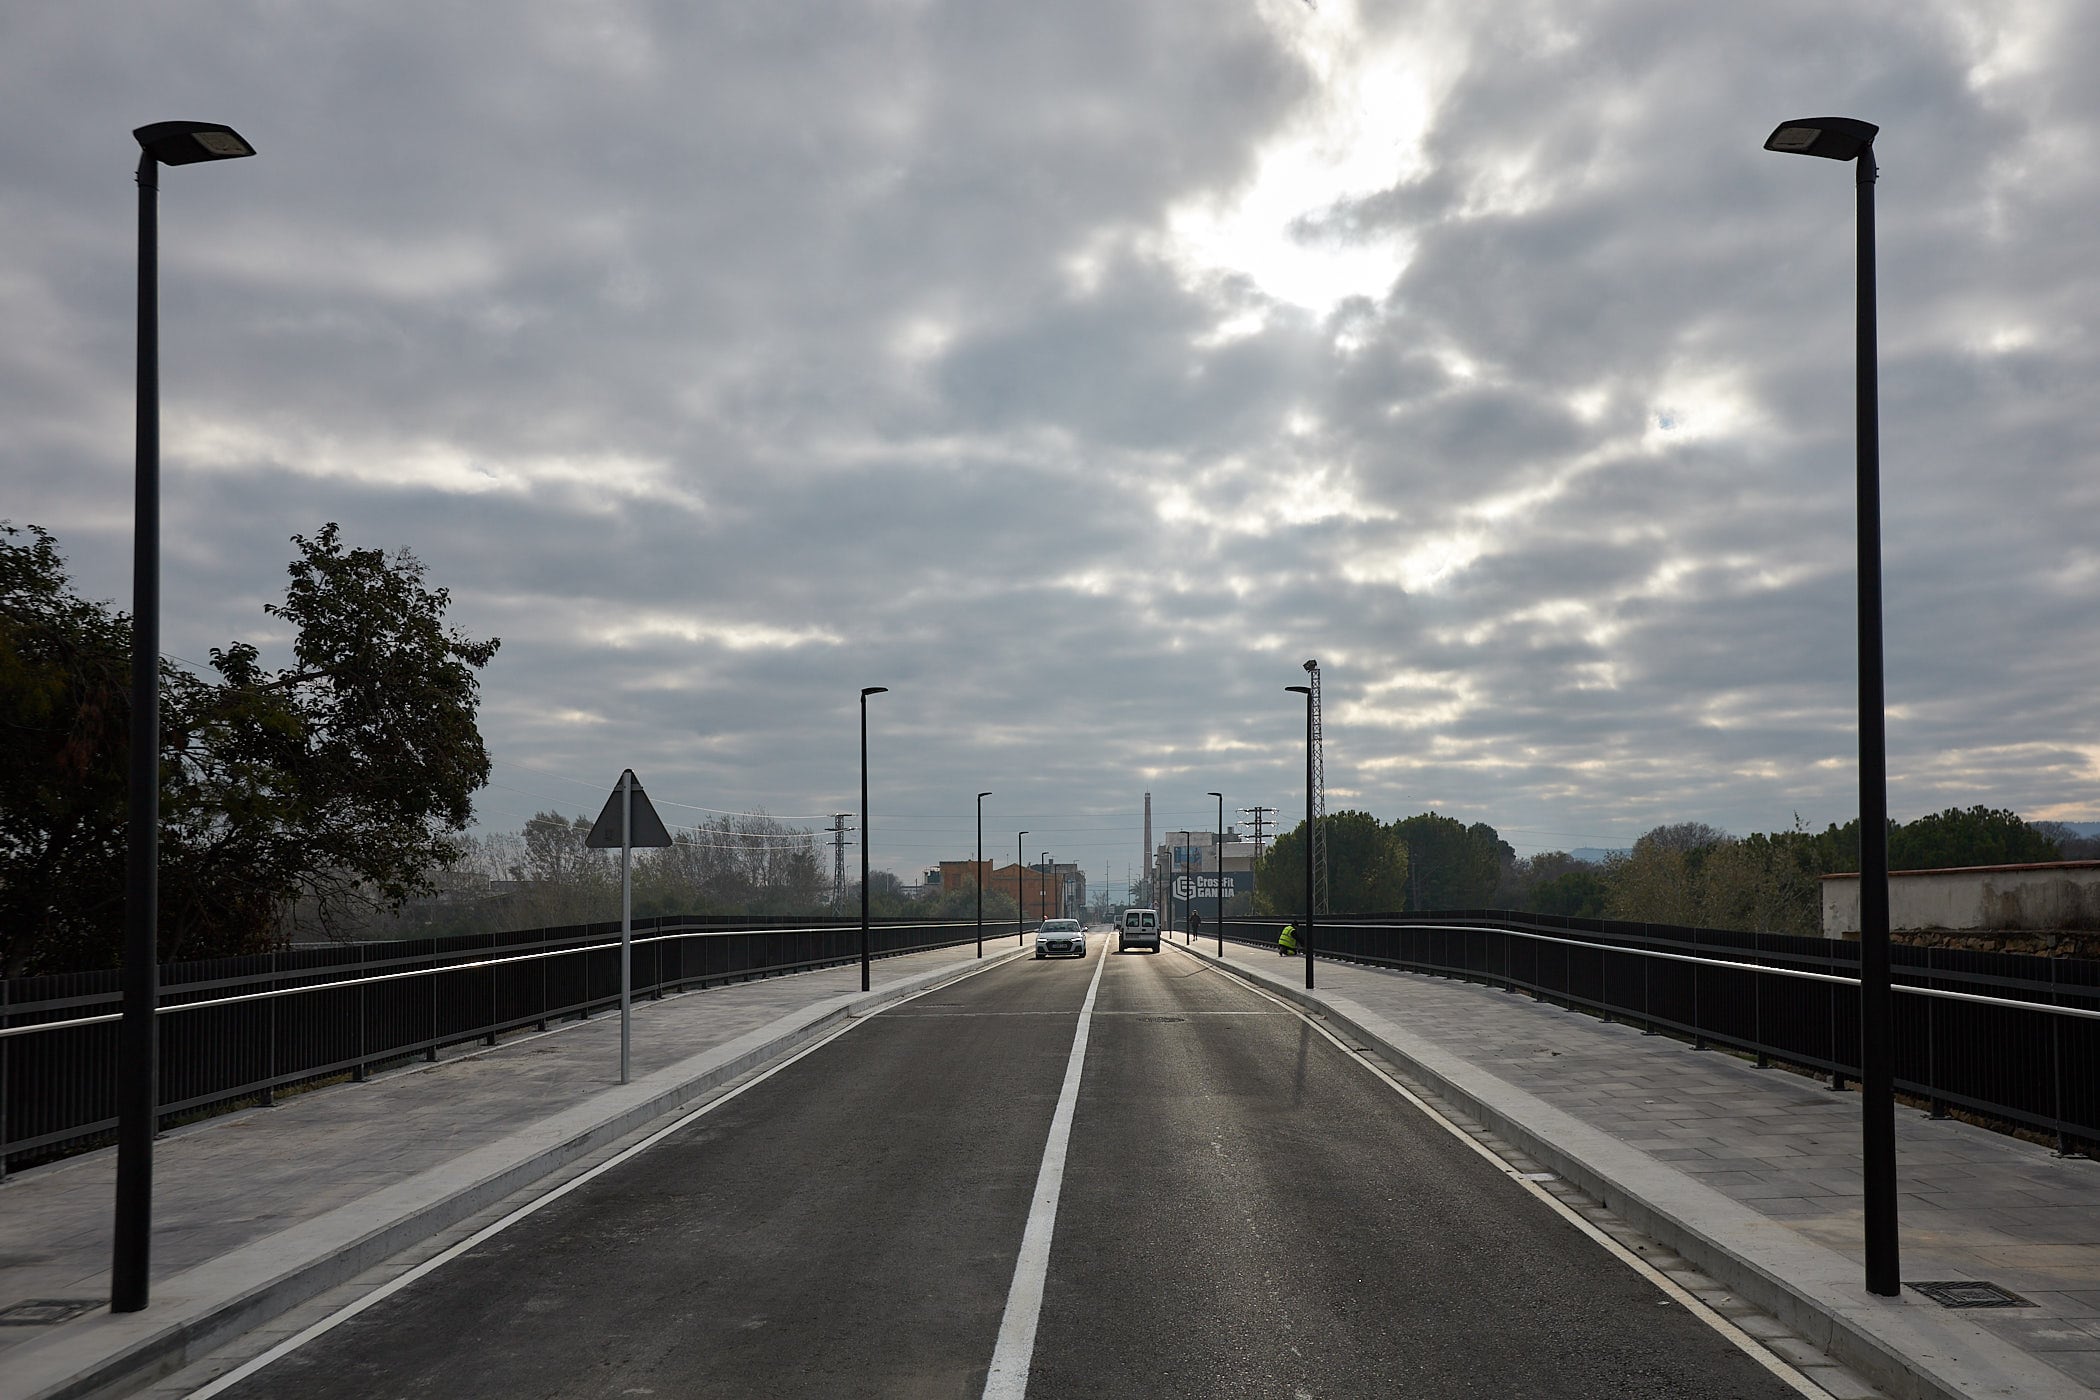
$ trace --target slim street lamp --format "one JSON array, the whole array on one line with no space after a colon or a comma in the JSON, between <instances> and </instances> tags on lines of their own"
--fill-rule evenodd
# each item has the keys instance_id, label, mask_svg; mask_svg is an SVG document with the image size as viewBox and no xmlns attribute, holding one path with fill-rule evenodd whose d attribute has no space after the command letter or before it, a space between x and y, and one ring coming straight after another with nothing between
<instances>
[{"instance_id":1,"label":"slim street lamp","mask_svg":"<svg viewBox=\"0 0 2100 1400\"><path fill-rule=\"evenodd\" d=\"M1306 989L1314 988L1313 945L1312 936L1314 917L1314 787L1313 742L1314 719L1312 690L1310 686L1286 686L1287 691L1305 694L1306 700L1306 789L1304 925L1299 934L1300 950L1305 960Z\"/></svg>"},{"instance_id":2,"label":"slim street lamp","mask_svg":"<svg viewBox=\"0 0 2100 1400\"><path fill-rule=\"evenodd\" d=\"M1223 794L1216 792L1206 793L1217 799L1218 805L1215 839L1215 849L1217 853L1217 871L1215 876L1214 893L1216 901L1214 915L1215 932L1218 942L1218 957L1223 957L1223 920L1222 916L1224 880L1222 836Z\"/></svg>"},{"instance_id":3,"label":"slim street lamp","mask_svg":"<svg viewBox=\"0 0 2100 1400\"><path fill-rule=\"evenodd\" d=\"M1879 127L1850 117L1821 117L1782 122L1765 142L1765 150L1856 162L1856 488L1861 904L1860 995L1865 1277L1868 1292L1894 1298L1901 1290L1893 1084L1893 1001L1890 966L1884 667L1882 625L1874 197L1878 168L1871 149Z\"/></svg>"},{"instance_id":4,"label":"slim street lamp","mask_svg":"<svg viewBox=\"0 0 2100 1400\"><path fill-rule=\"evenodd\" d=\"M1024 892L1021 872L1026 869L1024 851L1022 840L1029 832L1024 830L1017 833L1016 878L1016 891L1015 895L1017 946L1022 946L1025 942L1025 915Z\"/></svg>"},{"instance_id":5,"label":"slim street lamp","mask_svg":"<svg viewBox=\"0 0 2100 1400\"><path fill-rule=\"evenodd\" d=\"M1046 851L1039 855L1039 928L1042 919L1047 918L1047 896L1049 860L1050 854Z\"/></svg>"},{"instance_id":6,"label":"slim street lamp","mask_svg":"<svg viewBox=\"0 0 2100 1400\"><path fill-rule=\"evenodd\" d=\"M869 854L869 847L872 830L868 804L867 701L869 695L887 693L888 687L862 687L860 694L861 796L862 844L861 869L861 991L870 990Z\"/></svg>"},{"instance_id":7,"label":"slim street lamp","mask_svg":"<svg viewBox=\"0 0 2100 1400\"><path fill-rule=\"evenodd\" d=\"M977 957L981 958L983 954L983 898L982 801L985 796L994 795L989 792L981 792L976 795L977 832L975 865Z\"/></svg>"},{"instance_id":8,"label":"slim street lamp","mask_svg":"<svg viewBox=\"0 0 2100 1400\"><path fill-rule=\"evenodd\" d=\"M159 411L157 257L158 167L253 156L254 148L232 128L210 122L168 121L139 127L132 132L138 144L137 318L134 577L125 935L121 980L119 1126L111 1296L112 1312L135 1312L147 1307L152 1203L152 1146L158 1115L157 969L159 774Z\"/></svg>"}]
</instances>

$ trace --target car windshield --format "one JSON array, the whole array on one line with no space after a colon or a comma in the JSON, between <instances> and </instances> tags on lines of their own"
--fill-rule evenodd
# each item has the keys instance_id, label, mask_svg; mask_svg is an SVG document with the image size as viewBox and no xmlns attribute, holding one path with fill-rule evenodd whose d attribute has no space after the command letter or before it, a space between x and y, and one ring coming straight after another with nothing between
<instances>
[{"instance_id":1,"label":"car windshield","mask_svg":"<svg viewBox=\"0 0 2100 1400\"><path fill-rule=\"evenodd\" d=\"M1059 932L1076 932L1080 930L1079 922L1075 920L1063 919L1065 920L1045 920L1041 926L1040 931L1052 933Z\"/></svg>"}]
</instances>

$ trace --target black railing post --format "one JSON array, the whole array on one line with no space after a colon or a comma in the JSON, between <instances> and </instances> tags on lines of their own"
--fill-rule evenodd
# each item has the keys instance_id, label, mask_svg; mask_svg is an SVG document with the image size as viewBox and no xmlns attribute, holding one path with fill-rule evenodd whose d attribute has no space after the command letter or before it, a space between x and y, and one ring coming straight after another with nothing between
<instances>
[{"instance_id":1,"label":"black railing post","mask_svg":"<svg viewBox=\"0 0 2100 1400\"><path fill-rule=\"evenodd\" d=\"M1701 995L1701 966L1694 961L1691 965L1692 987L1692 1016L1694 1031L1694 1051L1704 1051L1709 1048L1706 1040ZM1691 940L1694 958L1700 951L1696 930L1692 932Z\"/></svg>"},{"instance_id":2,"label":"black railing post","mask_svg":"<svg viewBox=\"0 0 2100 1400\"><path fill-rule=\"evenodd\" d=\"M1652 1014L1652 984L1651 975L1654 959L1646 954L1648 950L1644 949L1642 960L1643 978L1643 1025L1642 1036L1657 1036Z\"/></svg>"},{"instance_id":3,"label":"black railing post","mask_svg":"<svg viewBox=\"0 0 2100 1400\"><path fill-rule=\"evenodd\" d=\"M0 1034L0 1182L5 1182L7 1173L8 1113L7 1085L8 1081L8 1056L9 1038ZM12 984L6 979L0 978L0 1031L4 1031L9 1023L8 1008Z\"/></svg>"},{"instance_id":4,"label":"black railing post","mask_svg":"<svg viewBox=\"0 0 2100 1400\"><path fill-rule=\"evenodd\" d=\"M2064 1123L2061 1038L2062 1016L2051 1015L2052 1115L2055 1119L2055 1157L2065 1157L2076 1155ZM2062 1004L2057 985L2057 961L2052 956L2049 960L2050 972L2050 1004L2054 1006Z\"/></svg>"},{"instance_id":5,"label":"black railing post","mask_svg":"<svg viewBox=\"0 0 2100 1400\"><path fill-rule=\"evenodd\" d=\"M276 1053L277 1030L277 999L273 996L265 1001L265 1034L267 1043L265 1050L265 1077L261 1098L262 1106L272 1107L276 1104L274 1091L277 1063ZM277 979L273 976L267 980L266 989L272 992L277 991ZM277 959L277 954L270 954L273 965Z\"/></svg>"},{"instance_id":6,"label":"black railing post","mask_svg":"<svg viewBox=\"0 0 2100 1400\"><path fill-rule=\"evenodd\" d=\"M1929 1101L1929 1117L1934 1120L1946 1120L1951 1116L1946 1101L1939 1095L1940 1083L1937 1070L1936 1035L1939 998L1927 998L1927 1069L1929 1086L1932 1092ZM1938 980L1934 973L1934 949L1928 945L1925 950L1926 956L1927 984L1936 986Z\"/></svg>"}]
</instances>

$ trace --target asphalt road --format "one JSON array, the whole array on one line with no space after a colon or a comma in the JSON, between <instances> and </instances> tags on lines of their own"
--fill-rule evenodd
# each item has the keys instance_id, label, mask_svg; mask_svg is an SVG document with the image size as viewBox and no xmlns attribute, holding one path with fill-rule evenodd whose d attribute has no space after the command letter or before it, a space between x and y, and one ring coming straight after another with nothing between
<instances>
[{"instance_id":1,"label":"asphalt road","mask_svg":"<svg viewBox=\"0 0 2100 1400\"><path fill-rule=\"evenodd\" d=\"M1093 1011L1026 1392L1033 1397L1788 1397L1794 1392L1545 1207L1288 1010L1170 951L1108 958ZM236 1385L230 1397L981 1396L1081 1010L1106 939L1085 962L1012 962L876 1016L635 1157Z\"/></svg>"}]
</instances>

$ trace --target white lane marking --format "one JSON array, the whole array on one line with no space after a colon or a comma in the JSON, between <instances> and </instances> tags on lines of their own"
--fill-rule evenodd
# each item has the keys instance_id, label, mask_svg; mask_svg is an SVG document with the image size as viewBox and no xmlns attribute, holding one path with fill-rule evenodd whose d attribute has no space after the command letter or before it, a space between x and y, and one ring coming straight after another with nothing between
<instances>
[{"instance_id":1,"label":"white lane marking","mask_svg":"<svg viewBox=\"0 0 2100 1400\"><path fill-rule=\"evenodd\" d=\"M1092 1016L1102 974L1110 960L1104 955L1097 960L1097 968L1082 1006L1060 1094L1054 1113L999 1333L983 1393L984 1400L1024 1400L1044 1293L1065 1162Z\"/></svg>"},{"instance_id":2,"label":"white lane marking","mask_svg":"<svg viewBox=\"0 0 2100 1400\"><path fill-rule=\"evenodd\" d=\"M1800 1395L1813 1400L1830 1400L1829 1393L1673 1280L1579 1214L1541 1185L1536 1176L1553 1179L1552 1175L1520 1172L1386 1071L1385 1067L1353 1048L1294 1004L1276 997L1260 985L1244 981L1225 968L1212 969L1288 1009L1428 1117L1612 1255L1698 1318Z\"/></svg>"},{"instance_id":3,"label":"white lane marking","mask_svg":"<svg viewBox=\"0 0 2100 1400\"><path fill-rule=\"evenodd\" d=\"M576 1189L634 1157L865 1022L870 1017L849 1017L836 1029L724 1093L680 1114L674 1121L612 1157L487 1226L421 1264L191 1393L187 1400L208 1400L387 1298ZM904 1005L984 969L973 969L957 977L902 998L896 1005Z\"/></svg>"}]
</instances>

